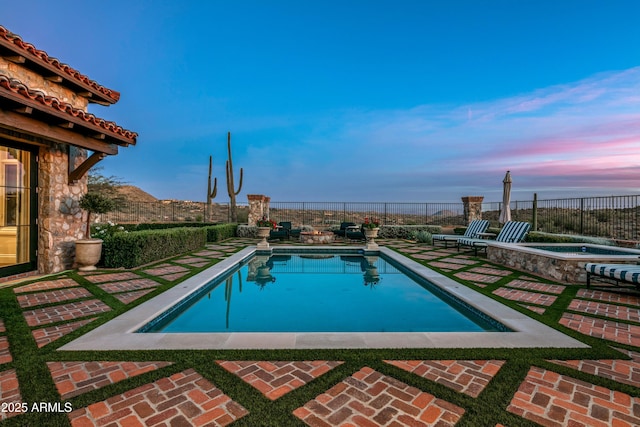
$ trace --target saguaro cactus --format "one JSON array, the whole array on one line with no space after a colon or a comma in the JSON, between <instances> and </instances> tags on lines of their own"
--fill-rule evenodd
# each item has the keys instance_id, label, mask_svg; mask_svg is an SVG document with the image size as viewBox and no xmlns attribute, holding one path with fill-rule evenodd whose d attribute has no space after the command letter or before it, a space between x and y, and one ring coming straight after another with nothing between
<instances>
[{"instance_id":1,"label":"saguaro cactus","mask_svg":"<svg viewBox=\"0 0 640 427\"><path fill-rule=\"evenodd\" d=\"M211 182L212 172L212 156L209 156L208 184L206 204L207 202L207 217L210 222L212 215L212 200L216 197L217 193L217 178L214 178L213 190Z\"/></svg>"},{"instance_id":2,"label":"saguaro cactus","mask_svg":"<svg viewBox=\"0 0 640 427\"><path fill-rule=\"evenodd\" d=\"M230 198L230 208L231 222L237 223L238 219L237 214L236 197L242 189L243 177L243 168L240 168L240 173L239 178L240 180L237 192L235 189L233 174L233 166L231 150L231 135L228 131L228 159L226 162L226 170L227 186L228 194Z\"/></svg>"}]
</instances>

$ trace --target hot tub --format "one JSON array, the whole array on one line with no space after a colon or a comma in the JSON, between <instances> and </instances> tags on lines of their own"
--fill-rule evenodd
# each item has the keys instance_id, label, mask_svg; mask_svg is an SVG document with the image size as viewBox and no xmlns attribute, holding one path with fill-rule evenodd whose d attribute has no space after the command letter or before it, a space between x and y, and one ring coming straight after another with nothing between
<instances>
[{"instance_id":1,"label":"hot tub","mask_svg":"<svg viewBox=\"0 0 640 427\"><path fill-rule=\"evenodd\" d=\"M487 248L487 257L489 261L504 265L508 267L527 272L559 282L572 283L586 283L585 263L591 262L598 263L635 264L640 262L640 250L601 245L577 243L557 244L533 243L514 244L490 242Z\"/></svg>"}]
</instances>

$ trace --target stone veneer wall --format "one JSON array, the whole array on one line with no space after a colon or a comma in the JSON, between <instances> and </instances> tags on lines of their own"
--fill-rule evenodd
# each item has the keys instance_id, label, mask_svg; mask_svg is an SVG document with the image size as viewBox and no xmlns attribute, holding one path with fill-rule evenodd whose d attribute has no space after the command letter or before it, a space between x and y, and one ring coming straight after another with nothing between
<instances>
[{"instance_id":1,"label":"stone veneer wall","mask_svg":"<svg viewBox=\"0 0 640 427\"><path fill-rule=\"evenodd\" d=\"M78 201L87 190L87 177L83 178L76 183L68 183L69 165L69 150L74 151L75 166L81 164L87 157L86 150L59 144L52 143L50 147L39 148L38 179L38 207L31 207L38 210L38 255L37 268L39 273L53 273L72 268L75 255L74 241L84 237L84 221L86 214L79 208ZM31 89L43 91L47 96L53 96L79 109L87 111L88 99L63 86L45 78L41 75L23 66L0 57L0 73L19 80Z\"/></svg>"},{"instance_id":2,"label":"stone veneer wall","mask_svg":"<svg viewBox=\"0 0 640 427\"><path fill-rule=\"evenodd\" d=\"M468 224L472 221L478 219L482 219L482 202L485 196L466 196L461 198L463 202L463 213L465 222Z\"/></svg>"},{"instance_id":3,"label":"stone veneer wall","mask_svg":"<svg viewBox=\"0 0 640 427\"><path fill-rule=\"evenodd\" d=\"M83 178L76 183L68 184L68 170L69 146L57 144L50 148L46 147L40 148L39 156L38 191L38 272L43 273L53 273L73 268L75 253L74 241L84 237L86 214L79 208L79 200L87 190L87 177ZM87 158L86 150L70 148L75 151L75 167Z\"/></svg>"},{"instance_id":4,"label":"stone veneer wall","mask_svg":"<svg viewBox=\"0 0 640 427\"><path fill-rule=\"evenodd\" d=\"M270 197L262 195L247 195L249 205L248 222L248 226L255 226L258 219L264 217L269 218L270 202Z\"/></svg>"},{"instance_id":5,"label":"stone veneer wall","mask_svg":"<svg viewBox=\"0 0 640 427\"><path fill-rule=\"evenodd\" d=\"M506 248L497 247L489 245L487 249L487 258L489 262L500 264L510 268L531 273L554 281L573 284L582 284L586 283L586 272L584 268L585 260L569 259L559 259L534 253L516 251ZM616 261L616 263L626 263L623 261Z\"/></svg>"}]
</instances>

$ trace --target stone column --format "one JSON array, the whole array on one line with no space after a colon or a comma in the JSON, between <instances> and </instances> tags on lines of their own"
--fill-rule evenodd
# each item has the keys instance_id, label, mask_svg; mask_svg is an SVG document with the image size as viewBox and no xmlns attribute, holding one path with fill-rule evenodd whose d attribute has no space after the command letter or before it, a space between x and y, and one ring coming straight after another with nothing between
<instances>
[{"instance_id":1,"label":"stone column","mask_svg":"<svg viewBox=\"0 0 640 427\"><path fill-rule=\"evenodd\" d=\"M57 272L73 268L75 254L75 240L84 238L86 214L79 208L79 200L87 191L86 176L74 184L68 184L68 178L69 168L68 161L69 146L58 144L51 147L43 147L39 150L38 197L38 271L45 274ZM86 159L87 155L86 151L78 148L75 157L76 166Z\"/></svg>"},{"instance_id":2,"label":"stone column","mask_svg":"<svg viewBox=\"0 0 640 427\"><path fill-rule=\"evenodd\" d=\"M474 220L478 219L482 219L482 202L484 198L483 196L466 196L462 198L464 206L464 219L467 224Z\"/></svg>"},{"instance_id":3,"label":"stone column","mask_svg":"<svg viewBox=\"0 0 640 427\"><path fill-rule=\"evenodd\" d=\"M248 226L255 226L258 219L264 217L269 218L270 201L270 197L262 195L247 195L249 205L248 222Z\"/></svg>"}]
</instances>

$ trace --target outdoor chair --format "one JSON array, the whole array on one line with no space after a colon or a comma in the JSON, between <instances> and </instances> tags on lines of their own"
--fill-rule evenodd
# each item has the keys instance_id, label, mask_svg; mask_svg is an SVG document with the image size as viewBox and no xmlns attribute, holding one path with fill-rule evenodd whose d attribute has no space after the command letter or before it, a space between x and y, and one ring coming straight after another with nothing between
<instances>
[{"instance_id":1,"label":"outdoor chair","mask_svg":"<svg viewBox=\"0 0 640 427\"><path fill-rule=\"evenodd\" d=\"M530 224L526 222L508 221L500 231L495 240L496 242L509 243L518 243L523 241L530 229ZM482 249L486 250L489 241L484 239L470 238L459 238L457 244L457 248L459 252L461 246L467 246L474 249L474 255L477 255L478 249Z\"/></svg>"},{"instance_id":2,"label":"outdoor chair","mask_svg":"<svg viewBox=\"0 0 640 427\"><path fill-rule=\"evenodd\" d=\"M346 228L356 226L356 224L352 222L342 222L339 229L332 232L337 236L345 237L346 235Z\"/></svg>"},{"instance_id":3,"label":"outdoor chair","mask_svg":"<svg viewBox=\"0 0 640 427\"><path fill-rule=\"evenodd\" d=\"M274 239L284 240L288 240L290 236L291 222L279 222L280 228L277 228L270 231L269 239L273 240Z\"/></svg>"},{"instance_id":4,"label":"outdoor chair","mask_svg":"<svg viewBox=\"0 0 640 427\"><path fill-rule=\"evenodd\" d=\"M636 288L640 290L640 265L634 264L610 264L590 263L586 263L584 267L587 273L586 284L588 289L590 287L592 276L597 276L615 281L615 285L619 287L619 282L625 282L635 285Z\"/></svg>"},{"instance_id":5,"label":"outdoor chair","mask_svg":"<svg viewBox=\"0 0 640 427\"><path fill-rule=\"evenodd\" d=\"M347 228L345 231L345 235L346 239L351 240L365 240L365 236L364 231L362 227L360 227L356 230L353 228L358 227L354 225L350 227L352 228Z\"/></svg>"},{"instance_id":6,"label":"outdoor chair","mask_svg":"<svg viewBox=\"0 0 640 427\"><path fill-rule=\"evenodd\" d=\"M469 224L463 235L435 234L431 237L433 238L432 243L434 247L437 241L445 242L444 243L446 249L448 246L448 242L454 242L457 244L458 240L462 238L479 238L478 233L484 233L489 226L489 220L472 220Z\"/></svg>"}]
</instances>

